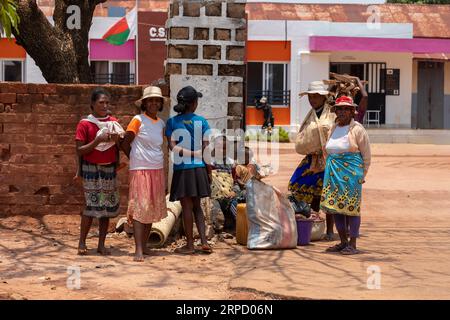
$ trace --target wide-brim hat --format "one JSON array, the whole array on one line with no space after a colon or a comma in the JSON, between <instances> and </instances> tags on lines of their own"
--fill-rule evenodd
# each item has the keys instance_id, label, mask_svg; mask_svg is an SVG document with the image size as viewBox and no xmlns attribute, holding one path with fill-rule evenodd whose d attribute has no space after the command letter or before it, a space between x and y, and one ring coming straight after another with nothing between
<instances>
[{"instance_id":1,"label":"wide-brim hat","mask_svg":"<svg viewBox=\"0 0 450 320\"><path fill-rule=\"evenodd\" d=\"M162 96L162 92L160 88L155 86L149 86L144 89L142 98L136 101L135 104L136 106L141 107L142 103L143 100L149 98L155 97L157 98L161 98L164 102L164 97Z\"/></svg>"},{"instance_id":2,"label":"wide-brim hat","mask_svg":"<svg viewBox=\"0 0 450 320\"><path fill-rule=\"evenodd\" d=\"M314 81L310 83L308 87L308 91L302 92L299 94L300 96L301 97L305 95L312 94L318 94L323 95L325 96L330 94L330 92L328 90L328 85L323 81Z\"/></svg>"}]
</instances>

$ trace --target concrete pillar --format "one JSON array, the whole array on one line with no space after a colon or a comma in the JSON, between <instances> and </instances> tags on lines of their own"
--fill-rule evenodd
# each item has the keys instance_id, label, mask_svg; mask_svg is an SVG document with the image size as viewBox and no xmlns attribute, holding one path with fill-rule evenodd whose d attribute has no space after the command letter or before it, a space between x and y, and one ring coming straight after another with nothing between
<instances>
[{"instance_id":1,"label":"concrete pillar","mask_svg":"<svg viewBox=\"0 0 450 320\"><path fill-rule=\"evenodd\" d=\"M243 117L244 103L243 99L245 70L244 60L245 56L246 23L245 16L245 1L220 1L192 0L186 1L172 0L170 4L169 18L166 24L168 31L168 56L166 62L166 81L170 84L171 104L171 115L176 115L172 108L176 103L177 92L184 86L191 85L204 94L203 98L199 99L199 106L196 113L205 117L208 121L211 127L221 130L228 129L236 129L243 126Z\"/></svg>"}]
</instances>

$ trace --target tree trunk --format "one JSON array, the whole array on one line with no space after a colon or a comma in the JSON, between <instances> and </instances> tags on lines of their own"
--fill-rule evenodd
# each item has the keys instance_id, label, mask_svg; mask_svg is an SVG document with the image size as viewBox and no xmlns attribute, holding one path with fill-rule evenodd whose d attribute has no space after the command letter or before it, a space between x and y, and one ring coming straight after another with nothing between
<instances>
[{"instance_id":1,"label":"tree trunk","mask_svg":"<svg viewBox=\"0 0 450 320\"><path fill-rule=\"evenodd\" d=\"M52 83L92 83L88 58L89 54L88 44L89 38L89 30L91 26L93 13L97 4L107 1L105 0L55 0L55 7L53 15L54 21L54 26L49 22L37 5L35 0L16 0L18 6L17 11L20 18L19 33L13 32L18 44L22 46L31 57L35 60L36 64L41 70L43 75L47 82ZM67 8L71 5L77 5L80 9L81 29L68 29L66 21L73 13L66 14Z\"/></svg>"}]
</instances>

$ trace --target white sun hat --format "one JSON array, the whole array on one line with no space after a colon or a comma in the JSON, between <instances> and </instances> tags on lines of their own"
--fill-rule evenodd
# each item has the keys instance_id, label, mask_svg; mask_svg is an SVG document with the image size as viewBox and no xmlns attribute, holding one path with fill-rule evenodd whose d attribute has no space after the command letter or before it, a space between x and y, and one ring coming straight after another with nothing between
<instances>
[{"instance_id":1,"label":"white sun hat","mask_svg":"<svg viewBox=\"0 0 450 320\"><path fill-rule=\"evenodd\" d=\"M328 85L323 82L325 81L314 81L310 83L308 87L308 91L300 93L300 97L301 97L308 94L313 94L328 95L329 93L328 89Z\"/></svg>"},{"instance_id":2,"label":"white sun hat","mask_svg":"<svg viewBox=\"0 0 450 320\"><path fill-rule=\"evenodd\" d=\"M164 97L162 96L162 92L160 88L155 86L149 86L144 89L142 98L136 101L135 104L136 106L140 107L144 99L155 97L160 98L164 100Z\"/></svg>"}]
</instances>

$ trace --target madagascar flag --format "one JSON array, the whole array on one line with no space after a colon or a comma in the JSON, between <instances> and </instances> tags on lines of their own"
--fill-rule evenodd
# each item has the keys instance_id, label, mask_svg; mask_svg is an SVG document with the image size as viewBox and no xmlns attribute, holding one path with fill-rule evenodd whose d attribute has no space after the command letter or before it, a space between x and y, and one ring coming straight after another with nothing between
<instances>
[{"instance_id":1,"label":"madagascar flag","mask_svg":"<svg viewBox=\"0 0 450 320\"><path fill-rule=\"evenodd\" d=\"M111 44L116 45L122 45L128 41L130 34L133 35L136 29L137 21L137 11L136 6L124 17L116 23L104 34L102 38Z\"/></svg>"}]
</instances>

